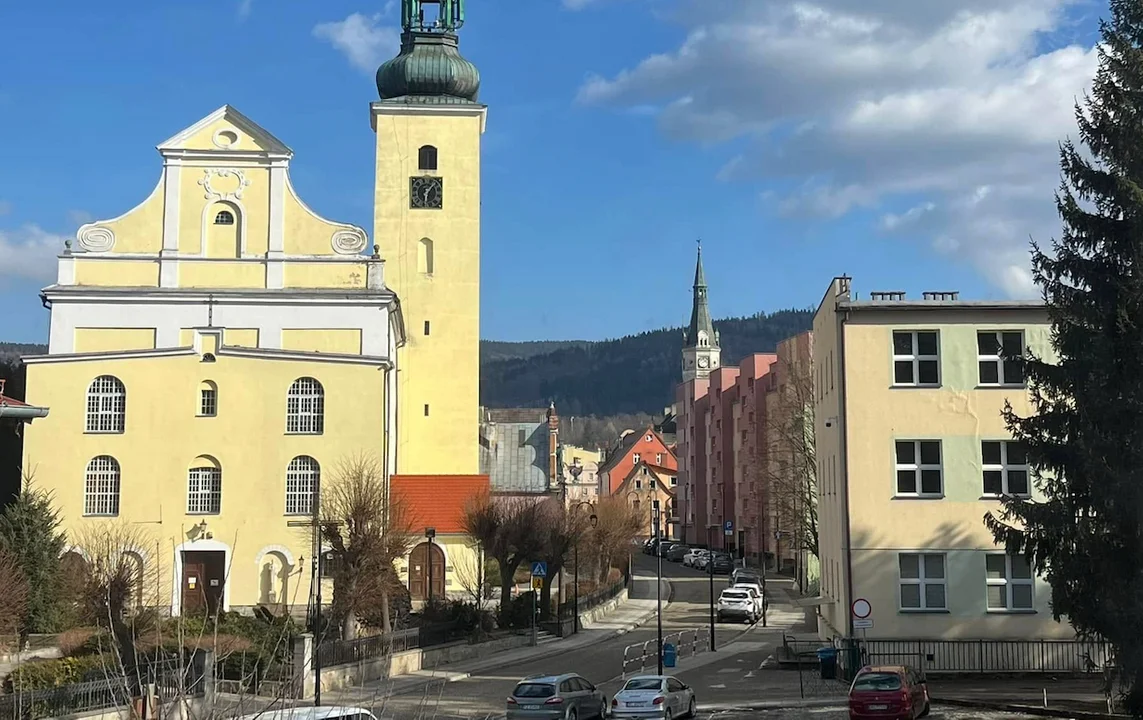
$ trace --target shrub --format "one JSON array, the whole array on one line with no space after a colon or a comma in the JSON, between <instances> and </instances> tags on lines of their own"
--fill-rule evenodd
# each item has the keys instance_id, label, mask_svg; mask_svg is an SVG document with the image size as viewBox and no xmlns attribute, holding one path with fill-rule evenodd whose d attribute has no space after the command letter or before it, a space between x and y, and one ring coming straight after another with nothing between
<instances>
[{"instance_id":1,"label":"shrub","mask_svg":"<svg viewBox=\"0 0 1143 720\"><path fill-rule=\"evenodd\" d=\"M535 591L527 591L512 599L500 621L501 626L515 629L519 629L531 627L534 610L534 604L538 599Z\"/></svg>"},{"instance_id":2,"label":"shrub","mask_svg":"<svg viewBox=\"0 0 1143 720\"><path fill-rule=\"evenodd\" d=\"M97 628L82 627L66 630L57 636L56 643L63 657L81 656L99 652L100 648L107 648L110 641L109 637L98 637L105 634Z\"/></svg>"},{"instance_id":3,"label":"shrub","mask_svg":"<svg viewBox=\"0 0 1143 720\"><path fill-rule=\"evenodd\" d=\"M96 655L47 660L32 660L21 664L8 677L5 682L5 690L10 693L23 692L75 684L122 673L113 665L114 661L106 661L103 657Z\"/></svg>"}]
</instances>

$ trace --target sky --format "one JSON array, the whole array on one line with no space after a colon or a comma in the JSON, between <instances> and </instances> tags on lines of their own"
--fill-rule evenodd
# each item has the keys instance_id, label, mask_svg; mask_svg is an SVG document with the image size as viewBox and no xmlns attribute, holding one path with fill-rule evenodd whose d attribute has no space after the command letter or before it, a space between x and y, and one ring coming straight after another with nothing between
<instances>
[{"instance_id":1,"label":"sky","mask_svg":"<svg viewBox=\"0 0 1143 720\"><path fill-rule=\"evenodd\" d=\"M818 305L833 275L849 274L856 292L958 290L965 299L1032 297L1028 240L1047 243L1060 232L1052 195L1059 182L1058 142L1075 135L1074 104L1095 75L1100 0L471 0L460 51L482 71L481 101L490 106L483 146L482 337L495 340L604 339L687 322L696 243L701 238L712 313L719 318ZM397 51L399 12L394 0L299 2L276 0L118 0L115 13L87 0L55 0L49 3L4 3L0 10L0 316L0 341L46 342L48 316L37 295L55 276L55 256L82 223L123 214L151 193L162 167L154 146L223 105L231 104L295 150L290 176L301 197L321 215L372 229L373 141L368 106L376 97L374 69Z\"/></svg>"}]
</instances>

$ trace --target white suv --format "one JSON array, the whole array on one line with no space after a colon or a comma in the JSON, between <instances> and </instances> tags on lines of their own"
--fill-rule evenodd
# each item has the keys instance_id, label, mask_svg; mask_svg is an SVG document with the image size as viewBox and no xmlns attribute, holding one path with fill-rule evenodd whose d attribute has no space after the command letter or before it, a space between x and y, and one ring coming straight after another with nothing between
<instances>
[{"instance_id":1,"label":"white suv","mask_svg":"<svg viewBox=\"0 0 1143 720\"><path fill-rule=\"evenodd\" d=\"M761 615L761 599L756 592L748 588L731 588L721 592L717 606L717 618L720 623L726 618L740 618L753 625Z\"/></svg>"},{"instance_id":2,"label":"white suv","mask_svg":"<svg viewBox=\"0 0 1143 720\"><path fill-rule=\"evenodd\" d=\"M697 567L698 558L709 555L709 550L696 548L692 548L682 559L682 565L690 567Z\"/></svg>"}]
</instances>

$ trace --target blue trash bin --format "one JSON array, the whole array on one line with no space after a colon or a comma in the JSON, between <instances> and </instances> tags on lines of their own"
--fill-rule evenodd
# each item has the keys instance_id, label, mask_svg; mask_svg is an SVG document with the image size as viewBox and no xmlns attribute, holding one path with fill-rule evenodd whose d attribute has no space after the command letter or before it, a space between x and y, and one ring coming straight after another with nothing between
<instances>
[{"instance_id":1,"label":"blue trash bin","mask_svg":"<svg viewBox=\"0 0 1143 720\"><path fill-rule=\"evenodd\" d=\"M677 658L677 649L675 645L671 643L664 643L663 648L663 664L665 668L672 668L676 666Z\"/></svg>"},{"instance_id":2,"label":"blue trash bin","mask_svg":"<svg viewBox=\"0 0 1143 720\"><path fill-rule=\"evenodd\" d=\"M820 668L820 675L822 679L831 680L836 679L837 675L837 660L838 652L836 648L832 647L824 647L816 650Z\"/></svg>"}]
</instances>

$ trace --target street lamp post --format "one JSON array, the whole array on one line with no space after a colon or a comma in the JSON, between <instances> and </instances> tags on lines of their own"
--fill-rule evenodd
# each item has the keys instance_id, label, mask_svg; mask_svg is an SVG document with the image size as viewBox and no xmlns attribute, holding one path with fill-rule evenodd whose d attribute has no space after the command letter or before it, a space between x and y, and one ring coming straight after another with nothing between
<instances>
[{"instance_id":1,"label":"street lamp post","mask_svg":"<svg viewBox=\"0 0 1143 720\"><path fill-rule=\"evenodd\" d=\"M434 540L436 533L435 527L427 527L424 534L428 541L427 554L427 568L428 580L427 597L426 602L431 604L433 597L433 558Z\"/></svg>"},{"instance_id":2,"label":"street lamp post","mask_svg":"<svg viewBox=\"0 0 1143 720\"><path fill-rule=\"evenodd\" d=\"M661 592L662 578L662 552L657 550L656 590L657 614L657 657L658 675L663 675L663 649ZM661 512L658 499L653 502L653 531L656 538L660 537L660 530Z\"/></svg>"},{"instance_id":3,"label":"street lamp post","mask_svg":"<svg viewBox=\"0 0 1143 720\"><path fill-rule=\"evenodd\" d=\"M715 634L715 603L714 570L715 556L714 543L712 539L710 543L710 550L707 564L709 580L709 602L710 642L710 650L714 651L716 647Z\"/></svg>"}]
</instances>

